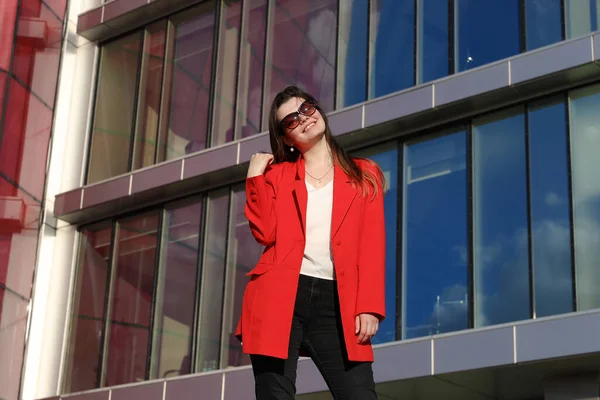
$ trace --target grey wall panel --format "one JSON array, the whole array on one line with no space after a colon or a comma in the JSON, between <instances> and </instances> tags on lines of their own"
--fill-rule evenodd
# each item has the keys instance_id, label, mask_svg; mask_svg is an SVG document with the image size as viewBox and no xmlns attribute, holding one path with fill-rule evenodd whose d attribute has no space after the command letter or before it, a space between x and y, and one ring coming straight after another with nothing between
<instances>
[{"instance_id":1,"label":"grey wall panel","mask_svg":"<svg viewBox=\"0 0 600 400\"><path fill-rule=\"evenodd\" d=\"M375 348L375 361L373 365L374 376L377 383L390 381L431 375L432 371L432 339L422 339L405 342L400 342Z\"/></svg>"},{"instance_id":2,"label":"grey wall panel","mask_svg":"<svg viewBox=\"0 0 600 400\"><path fill-rule=\"evenodd\" d=\"M255 400L254 391L254 379L252 369L248 367L225 371L224 394L223 400Z\"/></svg>"},{"instance_id":3,"label":"grey wall panel","mask_svg":"<svg viewBox=\"0 0 600 400\"><path fill-rule=\"evenodd\" d=\"M239 151L239 163L241 164L247 162L251 159L252 155L259 152L271 152L270 143L268 134L261 134L246 140L239 143L240 148Z\"/></svg>"},{"instance_id":4,"label":"grey wall panel","mask_svg":"<svg viewBox=\"0 0 600 400\"><path fill-rule=\"evenodd\" d=\"M207 374L190 376L169 380L166 383L165 400L186 400L221 399L222 386L224 374L221 372Z\"/></svg>"},{"instance_id":5,"label":"grey wall panel","mask_svg":"<svg viewBox=\"0 0 600 400\"><path fill-rule=\"evenodd\" d=\"M207 173L219 170L237 164L238 143L234 143L221 147L211 149L185 159L184 164L184 170L183 175L184 179L198 176Z\"/></svg>"},{"instance_id":6,"label":"grey wall panel","mask_svg":"<svg viewBox=\"0 0 600 400\"><path fill-rule=\"evenodd\" d=\"M359 106L342 110L328 115L329 124L333 135L335 136L347 134L362 129L363 119L363 107Z\"/></svg>"},{"instance_id":7,"label":"grey wall panel","mask_svg":"<svg viewBox=\"0 0 600 400\"><path fill-rule=\"evenodd\" d=\"M562 42L548 48L528 53L516 58L511 61L511 83L516 84L539 77L540 75L551 74L566 69L575 67L593 61L592 50L592 38L589 36L574 41Z\"/></svg>"},{"instance_id":8,"label":"grey wall panel","mask_svg":"<svg viewBox=\"0 0 600 400\"><path fill-rule=\"evenodd\" d=\"M102 390L71 395L61 396L61 399L78 400L108 400L110 391L107 389Z\"/></svg>"},{"instance_id":9,"label":"grey wall panel","mask_svg":"<svg viewBox=\"0 0 600 400\"><path fill-rule=\"evenodd\" d=\"M118 387L112 389L111 400L163 400L164 381L140 384L132 386Z\"/></svg>"},{"instance_id":10,"label":"grey wall panel","mask_svg":"<svg viewBox=\"0 0 600 400\"><path fill-rule=\"evenodd\" d=\"M465 332L434 338L434 374L440 374L493 366L512 364L514 360L514 353L513 326L494 329L488 329L471 332Z\"/></svg>"},{"instance_id":11,"label":"grey wall panel","mask_svg":"<svg viewBox=\"0 0 600 400\"><path fill-rule=\"evenodd\" d=\"M588 313L563 317L519 325L516 328L516 350L517 362L524 362L596 352L600 352L600 312Z\"/></svg>"},{"instance_id":12,"label":"grey wall panel","mask_svg":"<svg viewBox=\"0 0 600 400\"><path fill-rule=\"evenodd\" d=\"M83 195L83 208L90 207L121 198L129 195L131 175L127 175L95 184L91 186L85 187Z\"/></svg>"},{"instance_id":13,"label":"grey wall panel","mask_svg":"<svg viewBox=\"0 0 600 400\"><path fill-rule=\"evenodd\" d=\"M401 92L391 96L376 100L365 105L365 128L392 120L397 119L431 109L433 106L433 85L426 86Z\"/></svg>"},{"instance_id":14,"label":"grey wall panel","mask_svg":"<svg viewBox=\"0 0 600 400\"><path fill-rule=\"evenodd\" d=\"M132 178L132 194L174 183L180 180L182 175L183 160L176 160L178 161L168 163L160 164L135 172Z\"/></svg>"}]
</instances>

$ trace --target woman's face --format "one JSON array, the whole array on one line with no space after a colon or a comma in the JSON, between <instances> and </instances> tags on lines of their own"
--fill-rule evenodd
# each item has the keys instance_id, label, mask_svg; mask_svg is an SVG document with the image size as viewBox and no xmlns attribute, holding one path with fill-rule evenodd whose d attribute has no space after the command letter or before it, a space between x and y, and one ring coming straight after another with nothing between
<instances>
[{"instance_id":1,"label":"woman's face","mask_svg":"<svg viewBox=\"0 0 600 400\"><path fill-rule=\"evenodd\" d=\"M296 97L290 99L281 105L277 111L277 118L286 137L285 144L301 148L306 148L321 139L325 131L325 122L315 105L301 98Z\"/></svg>"}]
</instances>

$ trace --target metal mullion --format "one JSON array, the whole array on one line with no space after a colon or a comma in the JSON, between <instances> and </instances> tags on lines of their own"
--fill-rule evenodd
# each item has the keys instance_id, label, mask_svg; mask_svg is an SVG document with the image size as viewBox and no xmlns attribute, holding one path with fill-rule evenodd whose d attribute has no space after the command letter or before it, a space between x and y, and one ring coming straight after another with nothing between
<instances>
[{"instance_id":1,"label":"metal mullion","mask_svg":"<svg viewBox=\"0 0 600 400\"><path fill-rule=\"evenodd\" d=\"M403 286L405 279L404 273L406 269L406 263L404 262L406 251L406 245L404 229L404 225L406 206L407 205L404 187L405 179L405 158L406 144L397 140L396 147L398 155L397 170L397 212L396 267L396 329L395 340L402 340L405 336L403 330L405 325L404 321L405 315L402 308L404 303L403 298L404 293Z\"/></svg>"},{"instance_id":2,"label":"metal mullion","mask_svg":"<svg viewBox=\"0 0 600 400\"><path fill-rule=\"evenodd\" d=\"M261 105L260 126L260 132L268 128L268 112L265 116L265 109L269 109L269 104L266 103L267 99L267 93L270 94L271 86L269 83L270 71L269 65L272 66L272 42L271 38L275 36L270 34L274 29L275 17L274 19L275 0L266 0L266 25L265 29L264 62Z\"/></svg>"},{"instance_id":3,"label":"metal mullion","mask_svg":"<svg viewBox=\"0 0 600 400\"><path fill-rule=\"evenodd\" d=\"M565 1L567 0L560 0L560 4L561 22L561 38L562 40L566 40L566 10Z\"/></svg>"},{"instance_id":4,"label":"metal mullion","mask_svg":"<svg viewBox=\"0 0 600 400\"><path fill-rule=\"evenodd\" d=\"M413 0L414 13L413 26L413 55L412 53L414 65L413 70L413 82L412 86L418 85L418 81L419 75L418 70L420 63L419 63L418 40L418 29L420 25L419 22L419 0Z\"/></svg>"},{"instance_id":5,"label":"metal mullion","mask_svg":"<svg viewBox=\"0 0 600 400\"><path fill-rule=\"evenodd\" d=\"M455 7L455 0L448 0L448 26L447 30L448 40L448 75L452 75L456 72L455 59L455 41L456 37L455 32L455 14L456 16Z\"/></svg>"},{"instance_id":6,"label":"metal mullion","mask_svg":"<svg viewBox=\"0 0 600 400\"><path fill-rule=\"evenodd\" d=\"M370 78L371 65L370 58L370 54L371 44L370 40L371 24L371 16L372 12L371 7L371 3L375 0L367 0L368 4L367 5L367 42L365 58L366 66L365 92L365 94L363 101L369 100Z\"/></svg>"},{"instance_id":7,"label":"metal mullion","mask_svg":"<svg viewBox=\"0 0 600 400\"><path fill-rule=\"evenodd\" d=\"M234 113L233 136L233 140L237 140L242 137L241 133L242 129L240 120L241 120L238 109L241 102L242 94L240 90L242 78L242 63L241 63L243 51L243 40L246 34L246 30L248 27L250 3L248 2L242 2L241 7L241 12L240 29L238 38L238 49L236 75L236 87ZM244 105L248 106L244 101Z\"/></svg>"},{"instance_id":8,"label":"metal mullion","mask_svg":"<svg viewBox=\"0 0 600 400\"><path fill-rule=\"evenodd\" d=\"M340 108L337 103L338 97L338 83L340 63L340 36L341 32L340 27L341 16L340 18L341 11L341 7L340 3L344 0L337 0L336 5L336 38L335 36L336 44L336 52L334 72L334 80L333 103L333 110Z\"/></svg>"},{"instance_id":9,"label":"metal mullion","mask_svg":"<svg viewBox=\"0 0 600 400\"><path fill-rule=\"evenodd\" d=\"M190 358L190 372L193 373L198 371L198 364L200 339L201 321L200 315L201 311L201 292L203 280L202 277L204 268L204 256L206 244L206 236L208 207L209 203L208 199L208 195L204 195L202 201L202 212L200 218L200 229L198 241L198 248L196 264L197 265L196 272L194 311L193 334L191 344L192 346Z\"/></svg>"},{"instance_id":10,"label":"metal mullion","mask_svg":"<svg viewBox=\"0 0 600 400\"><path fill-rule=\"evenodd\" d=\"M109 351L111 319L113 314L112 305L114 294L114 284L116 273L116 262L118 250L119 230L119 223L115 220L112 225L111 244L109 254L106 291L105 297L103 329L100 350L101 348L96 388L104 387L104 382L106 381L108 353Z\"/></svg>"},{"instance_id":11,"label":"metal mullion","mask_svg":"<svg viewBox=\"0 0 600 400\"><path fill-rule=\"evenodd\" d=\"M166 146L161 146L161 142L167 143L168 139L169 119L171 94L172 90L173 76L174 53L176 45L176 29L171 19L168 19L166 27L164 59L161 87L161 94L158 124L154 161L155 164L166 160Z\"/></svg>"},{"instance_id":12,"label":"metal mullion","mask_svg":"<svg viewBox=\"0 0 600 400\"><path fill-rule=\"evenodd\" d=\"M520 33L519 37L520 41L519 47L520 49L520 53L527 52L526 21L526 0L519 0L519 27Z\"/></svg>"},{"instance_id":13,"label":"metal mullion","mask_svg":"<svg viewBox=\"0 0 600 400\"><path fill-rule=\"evenodd\" d=\"M528 260L529 286L530 308L530 318L535 319L536 315L535 288L534 262L533 253L533 241L532 218L531 184L531 169L530 144L529 108L526 104L524 109L525 139L524 137L525 145L526 179L526 192L527 214L527 220Z\"/></svg>"},{"instance_id":14,"label":"metal mullion","mask_svg":"<svg viewBox=\"0 0 600 400\"><path fill-rule=\"evenodd\" d=\"M226 329L230 322L232 317L233 301L230 302L226 300L232 296L227 296L228 292L232 294L233 291L227 289L232 289L235 276L235 269L232 270L233 273L229 273L229 263L231 259L231 255L229 250L229 246L232 241L232 235L235 235L235 228L231 229L233 225L234 213L233 209L235 203L233 199L235 194L232 187L229 188L229 200L227 222L227 229L228 233L225 237L226 242L225 244L224 271L222 297L221 328L220 347L218 365L221 370L228 366L223 364L226 358L225 349L229 347L224 345L227 341L229 336L229 330Z\"/></svg>"},{"instance_id":15,"label":"metal mullion","mask_svg":"<svg viewBox=\"0 0 600 400\"><path fill-rule=\"evenodd\" d=\"M219 49L221 22L223 10L222 1L216 1L215 14L214 22L215 20L214 30L212 55L211 70L211 75L212 77L209 92L208 117L205 143L207 148L212 146L213 139L214 113L217 81L216 80L218 63Z\"/></svg>"},{"instance_id":16,"label":"metal mullion","mask_svg":"<svg viewBox=\"0 0 600 400\"><path fill-rule=\"evenodd\" d=\"M127 171L129 172L132 170L133 166L134 146L135 144L137 125L137 120L139 101L139 94L141 83L143 57L145 45L145 40L147 31L146 29L142 29L139 34L140 43L138 59L138 64L135 88L136 88L134 97L133 101L134 103L132 119L132 126L130 132L130 143L128 165Z\"/></svg>"},{"instance_id":17,"label":"metal mullion","mask_svg":"<svg viewBox=\"0 0 600 400\"><path fill-rule=\"evenodd\" d=\"M148 75L147 71L149 67L149 53L147 58L145 55L147 47L150 41L150 34L147 28L142 30L142 39L140 52L141 56L139 62L139 70L136 94L137 100L134 105L134 120L132 142L132 149L130 155L131 162L129 170L134 170L136 165L136 159L138 148L137 140L145 140L144 136L140 137L140 135L145 135L140 130L141 121L143 113L142 112L143 108L147 107L145 95ZM140 167L141 169L143 166L143 161Z\"/></svg>"},{"instance_id":18,"label":"metal mullion","mask_svg":"<svg viewBox=\"0 0 600 400\"><path fill-rule=\"evenodd\" d=\"M368 63L367 74L367 87L366 100L371 99L371 91L373 86L371 70L374 69L373 65L375 57L375 47L374 43L376 38L376 34L374 31L374 27L378 25L373 23L373 20L377 14L375 10L377 0L369 0L368 15L368 46L367 44L368 50L367 54L368 58L367 65Z\"/></svg>"},{"instance_id":19,"label":"metal mullion","mask_svg":"<svg viewBox=\"0 0 600 400\"><path fill-rule=\"evenodd\" d=\"M94 56L94 64L95 62L93 77L93 86L90 92L91 99L90 100L91 105L89 118L86 125L86 132L88 136L85 141L87 142L84 148L84 164L82 169L84 174L80 178L83 187L89 183L90 166L90 162L92 158L92 148L94 136L95 119L97 110L99 88L101 75L102 59L104 55L104 48L100 47L97 47Z\"/></svg>"},{"instance_id":20,"label":"metal mullion","mask_svg":"<svg viewBox=\"0 0 600 400\"><path fill-rule=\"evenodd\" d=\"M571 255L570 259L571 263L572 289L572 304L573 308L572 311L578 311L579 307L578 302L578 289L576 264L575 241L575 226L574 207L575 203L573 195L573 168L572 164L571 127L571 118L569 93L565 92L564 100L566 121L566 139L567 157L568 179L568 195L570 232L570 243Z\"/></svg>"},{"instance_id":21,"label":"metal mullion","mask_svg":"<svg viewBox=\"0 0 600 400\"><path fill-rule=\"evenodd\" d=\"M165 274L166 270L164 254L164 250L165 242L168 242L169 213L164 209L161 209L158 223L156 253L155 260L153 290L149 328L149 332L146 369L145 378L146 380L158 378L157 373L157 355L158 345L161 335L155 333L162 331L164 290Z\"/></svg>"},{"instance_id":22,"label":"metal mullion","mask_svg":"<svg viewBox=\"0 0 600 400\"><path fill-rule=\"evenodd\" d=\"M474 200L473 189L474 181L473 150L473 135L472 122L469 120L466 130L466 145L467 161L466 165L467 171L467 212L468 242L467 256L468 260L468 305L469 309L468 314L468 328L474 328L476 323L475 318L475 269L474 260L475 256L474 229L475 222L474 217Z\"/></svg>"}]
</instances>

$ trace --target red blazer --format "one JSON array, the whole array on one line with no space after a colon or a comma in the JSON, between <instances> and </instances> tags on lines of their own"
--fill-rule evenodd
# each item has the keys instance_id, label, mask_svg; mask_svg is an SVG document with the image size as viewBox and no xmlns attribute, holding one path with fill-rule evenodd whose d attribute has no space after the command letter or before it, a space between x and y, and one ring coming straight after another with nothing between
<instances>
[{"instance_id":1,"label":"red blazer","mask_svg":"<svg viewBox=\"0 0 600 400\"><path fill-rule=\"evenodd\" d=\"M301 158L296 164L287 162L271 165L263 175L246 179L246 213L252 233L256 240L266 247L256 266L247 274L250 278L244 293L241 318L235 334L242 342L244 353L266 355L284 359L288 358L288 348L296 293L305 244L307 197L304 162ZM383 193L382 187L373 199L372 193L362 196L359 188L353 187L344 171L336 165L334 175L331 246L335 267L344 337L349 359L353 361L373 361L373 353L370 343L359 345L355 333L355 317L361 313L373 313L382 320L385 316L385 239ZM369 169L378 177L377 168L367 160L357 159L357 165L364 170Z\"/></svg>"}]
</instances>

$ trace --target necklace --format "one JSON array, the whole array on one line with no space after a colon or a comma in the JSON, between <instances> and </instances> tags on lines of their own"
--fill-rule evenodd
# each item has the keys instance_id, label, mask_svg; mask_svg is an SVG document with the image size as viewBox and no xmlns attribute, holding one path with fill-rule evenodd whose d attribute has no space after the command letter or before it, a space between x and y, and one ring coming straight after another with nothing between
<instances>
[{"instance_id":1,"label":"necklace","mask_svg":"<svg viewBox=\"0 0 600 400\"><path fill-rule=\"evenodd\" d=\"M318 181L319 184L321 184L321 180L327 176L333 167L333 164L321 178L317 178L312 175L306 170L305 169L306 174L307 174L312 178L317 181Z\"/></svg>"}]
</instances>

